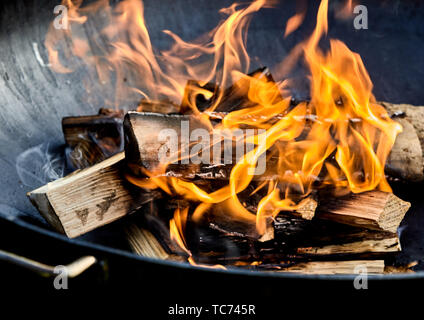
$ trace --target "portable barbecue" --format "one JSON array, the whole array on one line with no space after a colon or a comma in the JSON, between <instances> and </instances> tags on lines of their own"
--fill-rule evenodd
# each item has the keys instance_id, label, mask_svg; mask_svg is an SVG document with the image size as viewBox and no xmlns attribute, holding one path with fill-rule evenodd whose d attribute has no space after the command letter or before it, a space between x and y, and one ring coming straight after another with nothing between
<instances>
[{"instance_id":1,"label":"portable barbecue","mask_svg":"<svg viewBox=\"0 0 424 320\"><path fill-rule=\"evenodd\" d=\"M0 203L3 260L54 276L54 265L69 263L70 276L77 276L87 269L88 277L107 283L118 283L123 279L158 284L205 281L212 287L226 280L240 288L255 286L277 292L276 283L305 285L323 281L338 285L352 283L360 270L366 270L370 279L382 284L397 279L418 283L422 278L422 202L420 192L424 175L423 94L419 84L424 76L420 48L423 32L421 21L424 12L422 2L372 1L362 4L368 12L367 21L357 22L352 1L291 2L275 3L260 0L248 3L194 1L189 7L185 1L93 1L81 4L66 0L57 10L54 2L5 1L1 11L1 145L2 199Z\"/></svg>"}]
</instances>

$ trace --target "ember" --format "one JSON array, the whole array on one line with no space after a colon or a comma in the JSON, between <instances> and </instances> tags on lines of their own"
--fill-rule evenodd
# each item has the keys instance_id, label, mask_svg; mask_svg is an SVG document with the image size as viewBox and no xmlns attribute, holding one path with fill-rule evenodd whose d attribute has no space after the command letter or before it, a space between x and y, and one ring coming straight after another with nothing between
<instances>
[{"instance_id":1,"label":"ember","mask_svg":"<svg viewBox=\"0 0 424 320\"><path fill-rule=\"evenodd\" d=\"M66 33L50 29L46 42L52 64L57 72L70 72L76 68L57 54L62 41L73 41L72 55L91 68L100 81L116 81L116 103L127 95L139 94L143 99L136 111L127 112L122 125L123 113L103 110L99 116L64 119L63 126L66 142L72 150L70 159L75 168L91 167L30 193L30 198L51 223L72 238L132 212L138 212L127 231L131 245L138 253L163 259L188 260L191 264L219 268L236 267L293 272L330 273L351 273L359 262L375 272L384 272L384 257L401 250L396 231L410 205L393 194L385 173L385 168L396 177L417 181L423 179L421 138L407 119L392 119L384 106L372 95L372 82L360 57L339 40L330 39L328 51L318 45L327 35L328 0L322 0L318 10L316 27L310 37L298 45L291 55L273 69L290 69L290 62L301 59L309 69L310 101L294 102L287 89L291 79L275 79L267 67L250 72L250 59L246 49L249 22L257 11L272 5L269 1L257 0L249 4L234 4L220 12L227 16L215 29L196 41L186 42L170 31L163 31L175 40L171 49L158 53L152 46L144 19L142 1L125 0L112 9L104 0L87 6L65 1L70 10L71 29ZM89 39L78 38L78 29L91 17L103 13L109 20L101 34L107 39L109 48L96 57L88 54ZM297 29L304 19L304 12L299 12L287 22L285 37ZM135 76L131 86L120 79L128 74ZM404 152L405 139L410 148ZM90 196L84 195L88 189L93 190ZM69 202L79 197L79 203ZM351 6L350 0L342 10Z\"/></svg>"}]
</instances>

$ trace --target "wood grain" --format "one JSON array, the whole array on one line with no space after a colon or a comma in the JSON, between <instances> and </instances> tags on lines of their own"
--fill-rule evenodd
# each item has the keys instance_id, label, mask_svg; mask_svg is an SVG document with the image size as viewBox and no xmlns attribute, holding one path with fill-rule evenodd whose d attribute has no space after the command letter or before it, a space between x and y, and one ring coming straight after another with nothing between
<instances>
[{"instance_id":1,"label":"wood grain","mask_svg":"<svg viewBox=\"0 0 424 320\"><path fill-rule=\"evenodd\" d=\"M116 220L137 210L144 204L152 199L152 194L131 186L121 175L121 169L123 165L124 153L120 153L89 168L75 172L68 176L50 183L40 188L28 193L30 199L40 212L58 231L63 232L69 237L73 238Z\"/></svg>"}]
</instances>

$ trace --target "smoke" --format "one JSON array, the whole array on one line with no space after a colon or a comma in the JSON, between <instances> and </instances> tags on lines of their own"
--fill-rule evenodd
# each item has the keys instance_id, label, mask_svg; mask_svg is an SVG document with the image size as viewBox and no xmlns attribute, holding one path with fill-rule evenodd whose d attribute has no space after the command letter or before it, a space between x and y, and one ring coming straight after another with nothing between
<instances>
[{"instance_id":1,"label":"smoke","mask_svg":"<svg viewBox=\"0 0 424 320\"><path fill-rule=\"evenodd\" d=\"M63 152L60 148L51 146L51 143L43 143L27 150L21 153L16 160L16 170L21 181L24 185L32 188L36 188L45 184L63 177L66 173L65 170L66 166Z\"/></svg>"}]
</instances>

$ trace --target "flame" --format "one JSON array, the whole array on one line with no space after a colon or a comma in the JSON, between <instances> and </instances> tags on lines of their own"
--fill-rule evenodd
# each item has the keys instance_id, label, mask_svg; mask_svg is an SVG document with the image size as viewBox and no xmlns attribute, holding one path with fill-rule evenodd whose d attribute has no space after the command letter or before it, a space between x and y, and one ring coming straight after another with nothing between
<instances>
[{"instance_id":1,"label":"flame","mask_svg":"<svg viewBox=\"0 0 424 320\"><path fill-rule=\"evenodd\" d=\"M303 11L298 13L293 16L287 21L284 37L286 37L292 33L299 28L303 21L307 12Z\"/></svg>"},{"instance_id":2,"label":"flame","mask_svg":"<svg viewBox=\"0 0 424 320\"><path fill-rule=\"evenodd\" d=\"M246 47L248 25L254 13L271 4L264 0L256 0L248 5L234 4L220 12L228 17L220 22L216 28L201 38L187 42L168 30L163 31L173 39L174 45L167 51L157 52L152 45L144 17L143 2L135 0L125 0L112 9L104 0L83 8L79 1L70 12L72 28L61 36L72 40L71 53L87 65L94 66L95 73L102 82L116 79L115 104L120 104L130 92L151 100L165 97L177 103L182 101L187 80L196 79L200 85L191 87L195 92L185 103L195 115L201 116L213 133L247 128L266 130L256 134L240 137L254 147L240 158L232 169L228 184L214 191L206 191L193 182L165 175L166 165L161 165L152 170L141 169L147 178L126 176L130 182L142 188L159 188L168 194L190 200L196 207L189 216L189 208L177 209L170 223L171 238L188 254L190 263L195 263L184 237L186 220L200 221L202 216L215 206L224 205L229 216L241 216L255 224L259 234L265 234L266 221L283 211L294 211L315 187L328 186L357 193L375 189L390 191L384 172L385 162L402 126L390 119L384 108L378 105L372 93L372 83L360 56L352 51L341 41L330 39L328 51L321 50L319 43L327 34L328 0L322 0L318 10L316 27L309 38L295 47L293 53L276 68L284 69L302 56L310 72L310 100L291 107L290 98L284 91L288 80L278 79L274 82L260 75L248 75L250 60ZM213 126L208 117L223 100L223 90L216 92L206 89L203 85L212 81L226 88L235 82L247 96L248 103L238 110L226 114L219 126ZM254 182L254 172L260 158L264 156L278 159L275 163L267 162L276 174L255 187L255 192L266 191L255 212L248 210L238 196ZM101 12L106 14L108 25L100 32L107 44L107 49L100 50L98 55L88 55L88 40L77 34L78 26L85 23L90 15ZM57 71L69 72L75 68L61 65L57 48L63 40L51 29L46 41L51 63ZM303 21L304 13L298 13L287 22L285 36L297 29ZM196 95L201 95L212 103L206 112L201 113L196 103ZM124 83L121 79L128 74L132 76L132 84ZM347 6L351 7L352 2L348 1Z\"/></svg>"},{"instance_id":3,"label":"flame","mask_svg":"<svg viewBox=\"0 0 424 320\"><path fill-rule=\"evenodd\" d=\"M335 12L336 17L340 19L346 19L350 18L353 14L353 8L357 5L356 1L350 0L346 0L343 6L341 6L339 10Z\"/></svg>"},{"instance_id":4,"label":"flame","mask_svg":"<svg viewBox=\"0 0 424 320\"><path fill-rule=\"evenodd\" d=\"M212 265L200 264L196 263L188 247L184 236L185 232L185 227L187 220L188 212L189 208L187 207L183 209L177 208L174 213L174 217L170 220L169 225L171 240L175 241L179 246L188 256L188 262L193 265L207 268L220 269L227 269L223 266L218 264Z\"/></svg>"},{"instance_id":5,"label":"flame","mask_svg":"<svg viewBox=\"0 0 424 320\"><path fill-rule=\"evenodd\" d=\"M228 16L211 32L193 42L186 42L167 29L162 31L174 40L174 44L169 50L160 52L154 49L145 23L143 2L139 0L124 0L113 7L109 6L109 1L101 0L82 7L82 1L63 0L62 4L68 7L69 30L57 30L51 25L45 43L53 71L67 73L89 66L92 77L97 76L100 84L107 85L115 84L114 105L121 106L127 101L128 96L137 95L150 100L159 100L163 98L179 103L183 97L187 79L195 79L203 83L214 81L224 88L236 80L238 75L247 73L250 67L250 61L245 44L245 37L252 14L269 5L268 0L256 0L246 7L236 3L227 8L221 9L221 13ZM93 39L88 39L84 32L83 25L93 17L102 17L105 28L89 36ZM209 98L212 93L199 88L198 94ZM67 65L63 65L60 55L62 52ZM191 103L188 106L198 111L195 104ZM85 48L91 48L96 54L90 53ZM214 107L218 105L221 97L217 98ZM127 76L131 76L131 85L127 80ZM70 56L79 57L76 61ZM73 43L69 48L68 42Z\"/></svg>"}]
</instances>

